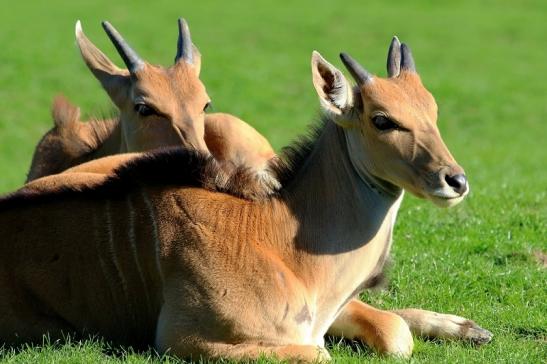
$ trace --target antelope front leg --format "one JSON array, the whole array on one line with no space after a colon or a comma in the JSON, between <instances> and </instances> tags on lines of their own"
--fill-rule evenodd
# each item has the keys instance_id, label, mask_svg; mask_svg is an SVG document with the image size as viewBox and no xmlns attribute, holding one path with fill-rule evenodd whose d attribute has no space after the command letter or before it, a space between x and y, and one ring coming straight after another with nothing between
<instances>
[{"instance_id":1,"label":"antelope front leg","mask_svg":"<svg viewBox=\"0 0 547 364\"><path fill-rule=\"evenodd\" d=\"M192 338L190 341L192 345L186 344L179 345L175 344L168 347L168 351L164 350L161 352L167 352L180 358L187 358L198 361L201 359L210 360L219 360L223 359L240 362L256 361L264 356L268 357L272 356L279 360L286 361L290 363L323 363L330 362L331 358L328 352L323 348L310 345L282 345L278 346L253 344L234 344L204 341L202 338Z\"/></svg>"},{"instance_id":2,"label":"antelope front leg","mask_svg":"<svg viewBox=\"0 0 547 364\"><path fill-rule=\"evenodd\" d=\"M231 344L206 342L201 344L202 353L191 357L193 360L198 359L210 359L217 360L226 359L232 361L242 362L257 361L263 357L274 357L279 360L291 363L326 363L332 360L326 349L310 345L291 345L273 346L253 344ZM170 353L177 354L176 347Z\"/></svg>"},{"instance_id":3,"label":"antelope front leg","mask_svg":"<svg viewBox=\"0 0 547 364\"><path fill-rule=\"evenodd\" d=\"M400 316L392 312L380 310L366 304L356 299L352 299L345 307L328 330L328 334L343 337L350 339L359 339L364 342L369 346L380 353L404 357L411 356L413 348L413 339L408 325Z\"/></svg>"},{"instance_id":4,"label":"antelope front leg","mask_svg":"<svg viewBox=\"0 0 547 364\"><path fill-rule=\"evenodd\" d=\"M252 340L248 342L241 338L231 337L229 332L222 331L215 325L208 327L200 326L202 322L212 322L199 316L200 310L185 309L183 315L177 305L170 302L165 302L161 310L156 331L155 347L161 353L168 353L183 359L190 359L198 361L202 359L209 360L225 359L239 362L255 361L264 356L274 356L278 359L292 363L320 363L329 362L331 358L327 350L323 347L311 345L263 343Z\"/></svg>"},{"instance_id":5,"label":"antelope front leg","mask_svg":"<svg viewBox=\"0 0 547 364\"><path fill-rule=\"evenodd\" d=\"M470 341L475 344L479 345L487 343L492 339L493 334L477 325L475 322L455 315L445 314L419 309L402 309L390 311L402 317L408 325L413 334L424 337L448 339L454 339Z\"/></svg>"}]
</instances>

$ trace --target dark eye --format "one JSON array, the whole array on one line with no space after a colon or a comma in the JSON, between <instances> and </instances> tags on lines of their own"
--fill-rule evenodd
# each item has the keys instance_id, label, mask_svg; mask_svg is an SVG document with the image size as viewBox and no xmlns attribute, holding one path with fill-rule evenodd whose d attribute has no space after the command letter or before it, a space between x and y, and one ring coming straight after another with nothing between
<instances>
[{"instance_id":1,"label":"dark eye","mask_svg":"<svg viewBox=\"0 0 547 364\"><path fill-rule=\"evenodd\" d=\"M145 104L136 104L134 110L139 114L144 117L152 115L156 115L158 114L155 109Z\"/></svg>"},{"instance_id":2,"label":"dark eye","mask_svg":"<svg viewBox=\"0 0 547 364\"><path fill-rule=\"evenodd\" d=\"M398 129L398 125L392 121L392 120L385 116L381 115L377 115L372 118L372 122L375 127L379 130L383 131L387 130Z\"/></svg>"},{"instance_id":3,"label":"dark eye","mask_svg":"<svg viewBox=\"0 0 547 364\"><path fill-rule=\"evenodd\" d=\"M204 112L209 111L212 107L212 102L210 101L204 106L203 110Z\"/></svg>"}]
</instances>

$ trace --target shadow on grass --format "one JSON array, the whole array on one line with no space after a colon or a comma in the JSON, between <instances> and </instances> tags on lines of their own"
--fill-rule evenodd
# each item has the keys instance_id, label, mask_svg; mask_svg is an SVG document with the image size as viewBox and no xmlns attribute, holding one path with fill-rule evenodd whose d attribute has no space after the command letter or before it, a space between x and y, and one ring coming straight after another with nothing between
<instances>
[{"instance_id":1,"label":"shadow on grass","mask_svg":"<svg viewBox=\"0 0 547 364\"><path fill-rule=\"evenodd\" d=\"M517 339L527 340L531 340L541 342L547 344L547 328L543 327L509 327L509 330L515 335Z\"/></svg>"},{"instance_id":2,"label":"shadow on grass","mask_svg":"<svg viewBox=\"0 0 547 364\"><path fill-rule=\"evenodd\" d=\"M39 363L59 362L60 358L62 362L90 362L113 363L201 363L236 363L236 361L223 359L215 360L208 360L200 358L193 360L187 360L176 358L168 353L160 354L152 347L138 349L128 346L116 345L98 337L94 337L83 340L79 340L68 337L63 340L52 341L45 336L41 344L23 344L15 346L0 346L0 362L7 362L23 363L32 362L37 358ZM337 362L352 361L374 361L380 359L397 359L380 355L360 341L326 336L326 348ZM543 328L512 328L511 331L520 338L528 340L537 340L546 342L547 330ZM419 338L430 345L438 346L456 343L450 340ZM255 361L243 361L243 363L258 363L263 364L284 363L274 358L265 356ZM463 347L475 348L478 346L468 342L456 342Z\"/></svg>"},{"instance_id":3,"label":"shadow on grass","mask_svg":"<svg viewBox=\"0 0 547 364\"><path fill-rule=\"evenodd\" d=\"M178 364L195 363L199 364L212 363L230 364L234 363L250 363L269 364L286 363L273 357L264 356L256 360L237 361L224 359L213 360L200 358L188 359L180 359L168 354L160 354L152 347L137 349L130 346L117 345L98 337L93 337L81 340L72 338L67 336L63 339L51 341L49 337L44 336L42 343L22 344L10 346L4 345L0 347L0 362L19 363L47 363L56 362L79 363L83 362L88 363L130 363L134 364L147 363Z\"/></svg>"},{"instance_id":4,"label":"shadow on grass","mask_svg":"<svg viewBox=\"0 0 547 364\"><path fill-rule=\"evenodd\" d=\"M61 339L52 340L49 336L45 335L40 343L24 343L11 345L7 344L0 345L0 361L26 362L26 358L41 355L52 358L58 355L70 355L89 359L85 361L93 361L94 359L101 358L101 362L123 362L132 357L137 357L145 362L153 363L157 362L166 363L182 363L184 362L169 355L165 355L159 354L153 347L137 348L114 344L99 337L88 337L84 339L78 339L68 335ZM45 358L45 362L50 361Z\"/></svg>"},{"instance_id":5,"label":"shadow on grass","mask_svg":"<svg viewBox=\"0 0 547 364\"><path fill-rule=\"evenodd\" d=\"M344 356L367 358L378 356L378 354L370 348L358 340L354 340L331 336L326 335L325 339L326 347L330 354L340 354Z\"/></svg>"}]
</instances>

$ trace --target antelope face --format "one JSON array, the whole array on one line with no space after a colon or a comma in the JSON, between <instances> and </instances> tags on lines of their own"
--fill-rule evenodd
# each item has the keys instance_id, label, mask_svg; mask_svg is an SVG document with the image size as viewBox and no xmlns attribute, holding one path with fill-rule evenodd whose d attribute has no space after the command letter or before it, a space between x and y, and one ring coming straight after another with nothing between
<instances>
[{"instance_id":1,"label":"antelope face","mask_svg":"<svg viewBox=\"0 0 547 364\"><path fill-rule=\"evenodd\" d=\"M135 147L141 150L146 150L169 145L183 145L189 148L201 150L207 150L204 139L204 123L205 111L209 104L210 100L203 85L192 67L181 61L168 69L148 64L144 64L142 71L137 71L131 86L128 101L119 106L128 131L134 137L125 139L136 143Z\"/></svg>"},{"instance_id":2,"label":"antelope face","mask_svg":"<svg viewBox=\"0 0 547 364\"><path fill-rule=\"evenodd\" d=\"M83 58L90 69L99 80L120 111L123 139L122 150L126 152L149 150L160 147L181 145L190 148L207 151L204 139L204 123L205 111L210 101L204 86L199 79L200 65L200 54L191 41L187 23L179 18L179 37L175 64L168 68L152 65L143 61L108 22L103 22L103 27L126 64L127 69L121 69L116 66L97 48L85 36L78 21L76 28L76 37Z\"/></svg>"},{"instance_id":3,"label":"antelope face","mask_svg":"<svg viewBox=\"0 0 547 364\"><path fill-rule=\"evenodd\" d=\"M357 82L357 87L353 90L339 71L316 54L311 58L314 71L314 81L324 108L335 116L334 120L345 128L350 156L354 165L359 173L405 189L419 197L428 199L440 206L449 207L461 202L468 193L469 189L464 171L456 162L443 142L436 124L437 120L437 106L433 97L424 87L416 71L410 50L395 37L390 47L388 58L388 78L381 78L371 75L349 56L345 54L341 55L342 61Z\"/></svg>"}]
</instances>

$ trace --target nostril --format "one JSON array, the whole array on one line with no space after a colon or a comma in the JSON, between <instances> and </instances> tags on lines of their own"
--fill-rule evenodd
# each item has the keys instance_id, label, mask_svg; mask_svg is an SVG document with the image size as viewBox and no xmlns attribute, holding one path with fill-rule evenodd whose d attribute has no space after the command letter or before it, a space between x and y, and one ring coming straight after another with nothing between
<instances>
[{"instance_id":1,"label":"nostril","mask_svg":"<svg viewBox=\"0 0 547 364\"><path fill-rule=\"evenodd\" d=\"M463 174L458 174L451 176L449 175L445 176L445 180L449 186L453 188L455 192L459 193L460 195L466 192L467 188L467 179L465 175Z\"/></svg>"}]
</instances>

